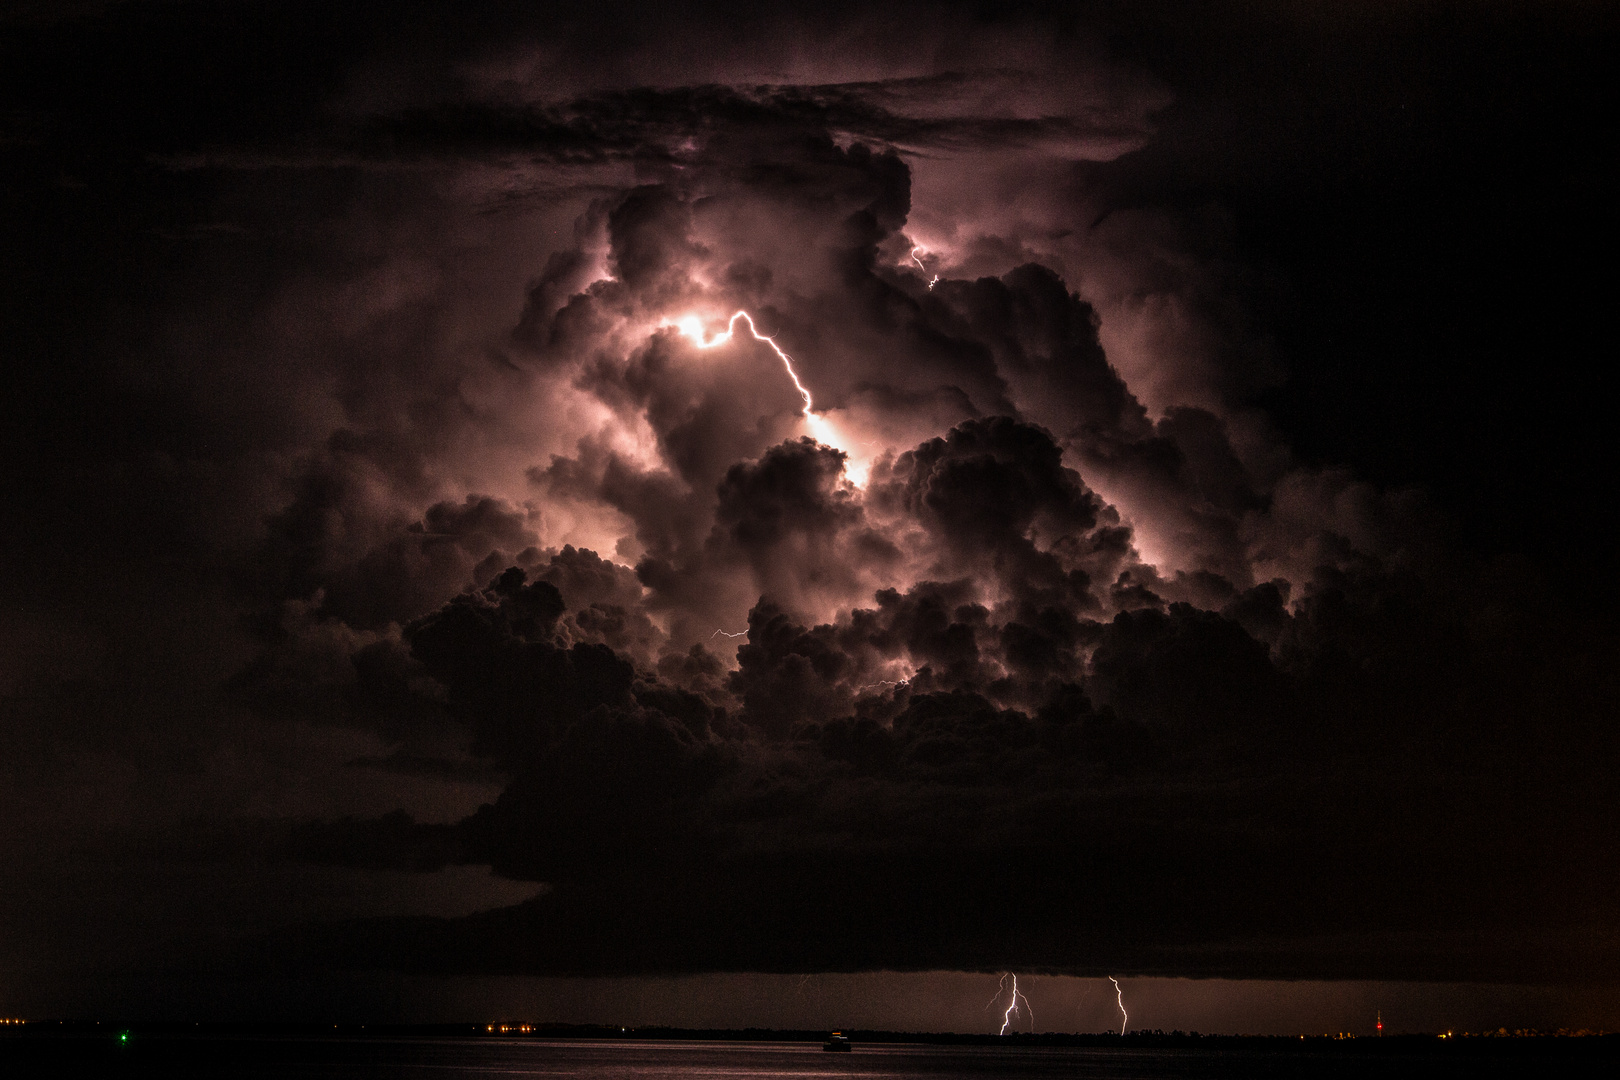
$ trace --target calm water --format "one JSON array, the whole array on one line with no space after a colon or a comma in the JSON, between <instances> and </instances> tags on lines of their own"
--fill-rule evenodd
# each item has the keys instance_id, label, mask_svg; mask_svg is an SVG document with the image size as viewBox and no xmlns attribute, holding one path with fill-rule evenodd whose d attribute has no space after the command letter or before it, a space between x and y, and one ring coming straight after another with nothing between
<instances>
[{"instance_id":1,"label":"calm water","mask_svg":"<svg viewBox=\"0 0 1620 1080\"><path fill-rule=\"evenodd\" d=\"M1614 1059L1523 1046L1467 1053L1359 1054L1235 1050L994 1047L902 1044L860 1046L851 1054L825 1054L817 1044L787 1043L413 1039L375 1040L148 1038L124 1047L80 1040L0 1046L0 1072L22 1076L74 1073L91 1076L288 1078L292 1080L465 1080L512 1077L667 1078L682 1080L808 1077L985 1078L1186 1078L1290 1077L1609 1077L1616 1074Z\"/></svg>"}]
</instances>

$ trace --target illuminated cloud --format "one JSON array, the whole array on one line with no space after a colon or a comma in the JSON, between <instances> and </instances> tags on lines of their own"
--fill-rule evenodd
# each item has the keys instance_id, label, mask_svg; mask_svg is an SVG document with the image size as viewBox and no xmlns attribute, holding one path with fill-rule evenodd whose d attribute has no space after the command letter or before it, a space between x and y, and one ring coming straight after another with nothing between
<instances>
[{"instance_id":1,"label":"illuminated cloud","mask_svg":"<svg viewBox=\"0 0 1620 1080\"><path fill-rule=\"evenodd\" d=\"M148 821L162 859L292 867L363 903L276 907L264 889L209 935L213 969L589 975L661 972L947 970L1345 978L1594 978L1613 970L1610 940L1612 881L1589 857L1611 834L1608 631L1542 586L1558 572L1470 549L1418 471L1375 478L1310 439L1371 423L1365 403L1288 414L1285 392L1320 359L1281 332L1271 268L1242 233L1288 190L1222 108L1180 93L1089 25L1037 12L985 25L964 10L699 15L483 12L450 21L391 15L378 30L346 8L307 18L321 44L244 46L215 16L126 5L86 16L118 94L81 85L74 32L39 23L40 69L7 44L19 84L44 86L1 134L46 225L17 224L50 272L7 272L30 319L14 518L6 700L30 739L16 785L82 846L103 845L106 822ZM123 35L176 51L183 101L118 45ZM1494 489L1487 500L1519 541L1554 527ZM1287 132L1292 97L1241 98ZM158 910L203 910L177 875ZM68 881L71 858L50 853L30 873ZM127 804L73 793L147 773L119 789Z\"/></svg>"}]
</instances>

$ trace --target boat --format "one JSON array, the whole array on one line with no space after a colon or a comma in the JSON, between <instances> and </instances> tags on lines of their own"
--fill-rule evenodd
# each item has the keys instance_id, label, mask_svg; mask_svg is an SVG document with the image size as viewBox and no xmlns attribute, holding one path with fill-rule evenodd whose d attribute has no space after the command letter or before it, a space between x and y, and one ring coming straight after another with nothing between
<instances>
[{"instance_id":1,"label":"boat","mask_svg":"<svg viewBox=\"0 0 1620 1080\"><path fill-rule=\"evenodd\" d=\"M822 1047L823 1051L834 1052L852 1052L852 1045L848 1037L838 1032L832 1032Z\"/></svg>"}]
</instances>

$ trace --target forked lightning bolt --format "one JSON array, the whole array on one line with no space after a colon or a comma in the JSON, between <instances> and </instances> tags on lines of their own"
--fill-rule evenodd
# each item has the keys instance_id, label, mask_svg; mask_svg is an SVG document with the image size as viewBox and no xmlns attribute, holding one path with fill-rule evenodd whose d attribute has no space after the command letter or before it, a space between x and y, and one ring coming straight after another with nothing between
<instances>
[{"instance_id":1,"label":"forked lightning bolt","mask_svg":"<svg viewBox=\"0 0 1620 1080\"><path fill-rule=\"evenodd\" d=\"M1122 1015L1121 1035L1125 1036L1128 1022L1128 1015L1123 1004L1122 991L1118 982L1114 977L1108 976L1109 980L1115 986L1117 1002Z\"/></svg>"},{"instance_id":2,"label":"forked lightning bolt","mask_svg":"<svg viewBox=\"0 0 1620 1080\"><path fill-rule=\"evenodd\" d=\"M1007 985L1009 978L1011 979L1011 997L1003 1019L1003 1023L998 1034L1004 1035L1011 1023L1012 1017L1020 1012L1018 1004L1021 999L1028 1012L1028 1018L1033 1032L1034 1026L1033 1011L1027 998L1018 990L1016 973L1005 973L1001 978L997 992L990 1004L994 1005Z\"/></svg>"}]
</instances>

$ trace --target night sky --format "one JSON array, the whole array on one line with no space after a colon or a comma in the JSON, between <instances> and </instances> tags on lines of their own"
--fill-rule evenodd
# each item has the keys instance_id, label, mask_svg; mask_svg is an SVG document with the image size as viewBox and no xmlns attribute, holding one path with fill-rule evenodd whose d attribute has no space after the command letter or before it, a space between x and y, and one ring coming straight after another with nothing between
<instances>
[{"instance_id":1,"label":"night sky","mask_svg":"<svg viewBox=\"0 0 1620 1080\"><path fill-rule=\"evenodd\" d=\"M525 1019L995 1030L1000 974L1017 971L1043 1031L1117 1026L1110 974L1135 992L1144 1025L1238 1031L1352 1029L1395 1001L1411 1027L1620 1025L1620 664L1613 477L1616 17L1604 3L1290 2L898 5L5 3L0 12L0 1014L170 1018Z\"/></svg>"}]
</instances>

